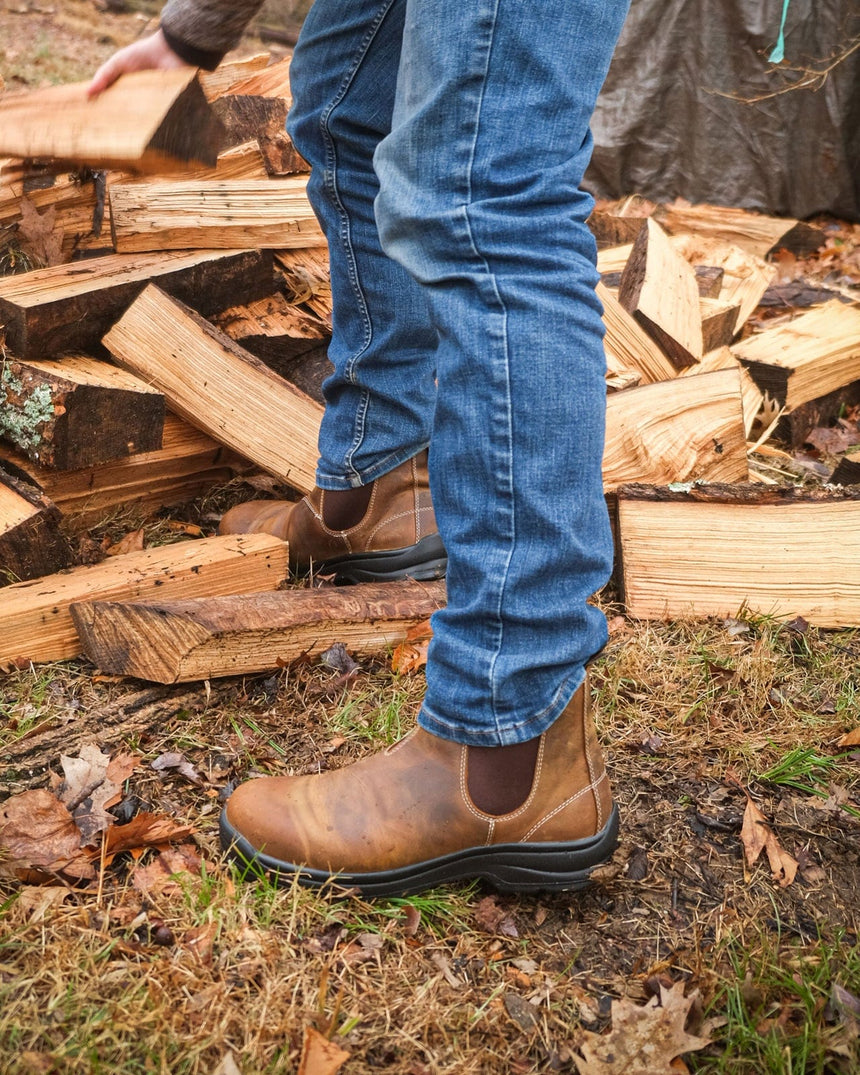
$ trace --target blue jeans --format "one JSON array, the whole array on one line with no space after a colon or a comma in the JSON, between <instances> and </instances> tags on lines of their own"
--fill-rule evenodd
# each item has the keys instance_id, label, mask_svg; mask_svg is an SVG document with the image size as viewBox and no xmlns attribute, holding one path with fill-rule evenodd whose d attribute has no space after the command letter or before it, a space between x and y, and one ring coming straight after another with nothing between
<instances>
[{"instance_id":1,"label":"blue jeans","mask_svg":"<svg viewBox=\"0 0 860 1075\"><path fill-rule=\"evenodd\" d=\"M324 489L343 489L367 483L430 444L430 484L439 528L448 553L448 605L434 616L425 701L418 721L431 733L472 745L506 745L537 736L555 721L583 680L585 663L606 641L605 617L586 601L609 577L612 549L601 479L605 401L602 313L595 295L595 245L585 223L592 201L578 188L592 149L588 123L628 6L623 0L314 0L291 66L294 106L287 125L298 149L312 165L309 194L329 240L334 312L330 355L336 371L326 383L317 482Z\"/></svg>"}]
</instances>

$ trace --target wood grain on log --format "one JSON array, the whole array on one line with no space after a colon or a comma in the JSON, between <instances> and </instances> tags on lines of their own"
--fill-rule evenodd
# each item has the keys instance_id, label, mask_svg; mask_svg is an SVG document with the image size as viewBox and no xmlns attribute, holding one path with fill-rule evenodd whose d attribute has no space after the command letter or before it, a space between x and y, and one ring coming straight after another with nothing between
<instances>
[{"instance_id":1,"label":"wood grain on log","mask_svg":"<svg viewBox=\"0 0 860 1075\"><path fill-rule=\"evenodd\" d=\"M133 184L114 184L110 190L111 232L117 252L129 252L194 248L229 249L250 246L267 249L326 245L324 237L305 193L306 177L288 177L263 180L238 180L210 183L202 187L196 182Z\"/></svg>"},{"instance_id":2,"label":"wood grain on log","mask_svg":"<svg viewBox=\"0 0 860 1075\"><path fill-rule=\"evenodd\" d=\"M677 376L678 371L665 353L624 308L613 293L601 283L597 283L597 294L603 306L603 319L606 332L604 343L609 368L617 372L621 370L633 370L639 372L642 383L649 384L672 379Z\"/></svg>"},{"instance_id":3,"label":"wood grain on log","mask_svg":"<svg viewBox=\"0 0 860 1075\"><path fill-rule=\"evenodd\" d=\"M86 655L105 671L166 683L194 680L273 669L302 656L319 654L338 640L355 654L377 652L404 639L408 629L429 617L446 600L443 582L420 583L409 581L316 589L291 589L249 596L132 604L89 600L72 609Z\"/></svg>"},{"instance_id":4,"label":"wood grain on log","mask_svg":"<svg viewBox=\"0 0 860 1075\"><path fill-rule=\"evenodd\" d=\"M716 487L695 485L687 492L646 491L624 487L617 492L624 600L630 615L647 619L763 614L788 619L799 615L821 627L860 626L860 490L849 496L822 489L814 493L759 485Z\"/></svg>"},{"instance_id":5,"label":"wood grain on log","mask_svg":"<svg viewBox=\"0 0 860 1075\"><path fill-rule=\"evenodd\" d=\"M224 130L214 115L192 69L168 71L141 71L125 74L94 99L88 96L88 82L54 86L3 97L0 101L0 154L25 158L58 159L101 168L125 168L137 171L163 172L194 159L212 166L220 148Z\"/></svg>"},{"instance_id":6,"label":"wood grain on log","mask_svg":"<svg viewBox=\"0 0 860 1075\"><path fill-rule=\"evenodd\" d=\"M195 313L150 284L103 340L120 365L138 374L165 394L171 409L300 492L308 493L315 483L318 435L323 408L277 375Z\"/></svg>"},{"instance_id":7,"label":"wood grain on log","mask_svg":"<svg viewBox=\"0 0 860 1075\"><path fill-rule=\"evenodd\" d=\"M168 413L165 418L162 449L132 456L106 464L68 471L59 471L39 466L11 447L0 443L0 464L40 489L62 511L66 527L75 530L85 529L95 524L108 512L120 507L153 510L185 503L253 468L250 462L175 415Z\"/></svg>"},{"instance_id":8,"label":"wood grain on log","mask_svg":"<svg viewBox=\"0 0 860 1075\"><path fill-rule=\"evenodd\" d=\"M71 547L59 527L61 516L56 506L36 488L22 481L0 468L0 584L30 579L58 571L68 566L71 561Z\"/></svg>"},{"instance_id":9,"label":"wood grain on log","mask_svg":"<svg viewBox=\"0 0 860 1075\"><path fill-rule=\"evenodd\" d=\"M860 379L860 308L834 300L799 316L790 322L764 331L733 346L734 353L747 368L758 386L790 411L801 405Z\"/></svg>"},{"instance_id":10,"label":"wood grain on log","mask_svg":"<svg viewBox=\"0 0 860 1075\"><path fill-rule=\"evenodd\" d=\"M105 562L8 586L0 591L0 665L23 661L51 661L77 657L82 651L69 609L74 602L99 598L131 601L156 595L175 598L257 592L276 588L287 575L287 544L264 534L209 538L117 556Z\"/></svg>"},{"instance_id":11,"label":"wood grain on log","mask_svg":"<svg viewBox=\"0 0 860 1075\"><path fill-rule=\"evenodd\" d=\"M675 250L665 233L655 221L648 218L639 234L623 272L619 289L619 302L632 314L679 369L701 360L703 348L698 286L693 269Z\"/></svg>"},{"instance_id":12,"label":"wood grain on log","mask_svg":"<svg viewBox=\"0 0 860 1075\"><path fill-rule=\"evenodd\" d=\"M740 371L736 368L634 388L610 395L607 401L607 424L603 466L604 490L610 492L629 481L648 481L662 483L699 479L707 481L745 481L748 477L746 443L741 395Z\"/></svg>"}]
</instances>

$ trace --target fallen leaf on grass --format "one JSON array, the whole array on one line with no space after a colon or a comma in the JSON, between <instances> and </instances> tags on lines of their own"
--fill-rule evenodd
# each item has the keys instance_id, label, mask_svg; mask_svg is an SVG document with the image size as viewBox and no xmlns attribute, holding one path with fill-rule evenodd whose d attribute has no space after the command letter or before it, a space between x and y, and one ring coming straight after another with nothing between
<instances>
[{"instance_id":1,"label":"fallen leaf on grass","mask_svg":"<svg viewBox=\"0 0 860 1075\"><path fill-rule=\"evenodd\" d=\"M505 1010L513 1022L524 1032L528 1033L536 1028L538 1021L538 1016L533 1006L526 1001L520 994L512 992L506 992L503 998Z\"/></svg>"},{"instance_id":2,"label":"fallen leaf on grass","mask_svg":"<svg viewBox=\"0 0 860 1075\"><path fill-rule=\"evenodd\" d=\"M499 906L494 896L487 896L479 901L475 913L475 923L478 928L488 933L501 935L516 939L519 935L515 922L509 913Z\"/></svg>"},{"instance_id":3,"label":"fallen leaf on grass","mask_svg":"<svg viewBox=\"0 0 860 1075\"><path fill-rule=\"evenodd\" d=\"M135 851L150 847L163 848L192 834L194 830L191 826L179 824L170 816L141 812L125 825L115 825L108 831L106 841L106 851L110 856L124 850Z\"/></svg>"},{"instance_id":4,"label":"fallen leaf on grass","mask_svg":"<svg viewBox=\"0 0 860 1075\"><path fill-rule=\"evenodd\" d=\"M34 789L11 797L0 806L0 847L7 852L0 863L3 869L22 880L42 880L45 875L62 874L71 879L88 880L96 876L91 853L81 848L81 833L68 809L47 789Z\"/></svg>"},{"instance_id":5,"label":"fallen leaf on grass","mask_svg":"<svg viewBox=\"0 0 860 1075\"><path fill-rule=\"evenodd\" d=\"M167 752L162 754L152 762L150 767L154 770L159 772L174 770L196 786L204 786L206 782L197 769L187 760L183 754L176 752Z\"/></svg>"},{"instance_id":6,"label":"fallen leaf on grass","mask_svg":"<svg viewBox=\"0 0 860 1075\"><path fill-rule=\"evenodd\" d=\"M218 930L218 924L213 921L202 926L192 928L184 933L181 940L182 946L192 952L203 965L211 965L214 945Z\"/></svg>"},{"instance_id":7,"label":"fallen leaf on grass","mask_svg":"<svg viewBox=\"0 0 860 1075\"><path fill-rule=\"evenodd\" d=\"M857 728L847 733L839 739L837 746L842 747L860 746L860 728Z\"/></svg>"},{"instance_id":8,"label":"fallen leaf on grass","mask_svg":"<svg viewBox=\"0 0 860 1075\"><path fill-rule=\"evenodd\" d=\"M684 997L684 982L678 982L670 989L661 986L659 998L655 996L643 1007L625 998L612 1002L612 1026L604 1035L585 1031L579 1045L582 1057L573 1057L580 1075L672 1075L680 1070L672 1062L683 1054L700 1050L711 1043L704 1026L705 1036L690 1034L685 1028L697 994Z\"/></svg>"},{"instance_id":9,"label":"fallen leaf on grass","mask_svg":"<svg viewBox=\"0 0 860 1075\"><path fill-rule=\"evenodd\" d=\"M59 799L72 815L81 833L81 844L85 846L97 846L100 834L115 824L116 819L107 810L120 801L122 784L130 776L140 759L137 755L121 754L110 760L93 742L82 745L79 757L61 756L64 779L58 790Z\"/></svg>"},{"instance_id":10,"label":"fallen leaf on grass","mask_svg":"<svg viewBox=\"0 0 860 1075\"><path fill-rule=\"evenodd\" d=\"M181 891L181 875L196 876L200 874L202 861L194 846L190 844L182 844L177 847L165 849L150 863L145 866L136 866L131 875L131 881L134 888L148 895L169 894Z\"/></svg>"},{"instance_id":11,"label":"fallen leaf on grass","mask_svg":"<svg viewBox=\"0 0 860 1075\"><path fill-rule=\"evenodd\" d=\"M303 1046L297 1075L335 1075L351 1054L310 1027L305 1027Z\"/></svg>"},{"instance_id":12,"label":"fallen leaf on grass","mask_svg":"<svg viewBox=\"0 0 860 1075\"><path fill-rule=\"evenodd\" d=\"M751 799L747 796L747 805L744 816L741 834L741 839L744 847L746 864L750 868L756 863L763 849L766 852L774 880L782 887L786 887L794 881L798 867L797 861L782 848L763 814L755 805Z\"/></svg>"},{"instance_id":13,"label":"fallen leaf on grass","mask_svg":"<svg viewBox=\"0 0 860 1075\"><path fill-rule=\"evenodd\" d=\"M20 891L16 905L17 910L28 922L33 923L41 921L49 911L59 907L66 900L70 893L65 886L23 886Z\"/></svg>"}]
</instances>

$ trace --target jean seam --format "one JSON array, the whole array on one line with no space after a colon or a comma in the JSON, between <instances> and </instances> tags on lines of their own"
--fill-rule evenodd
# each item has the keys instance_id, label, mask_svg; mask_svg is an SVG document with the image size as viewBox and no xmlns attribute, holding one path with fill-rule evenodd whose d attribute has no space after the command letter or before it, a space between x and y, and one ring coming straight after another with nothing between
<instances>
[{"instance_id":1,"label":"jean seam","mask_svg":"<svg viewBox=\"0 0 860 1075\"><path fill-rule=\"evenodd\" d=\"M510 358L507 323L508 312L498 287L496 279L485 256L480 251L469 216L469 207L472 202L472 180L487 82L486 76L498 17L499 0L495 0L492 9L491 22L488 31L480 96L476 103L474 133L466 171L466 201L464 207L464 219L470 244L475 255L482 263L502 317L502 342L505 375L506 439L506 451L505 456L508 461L506 479L508 501L511 507L509 538L509 545L504 566L499 579L496 609L496 646L489 663L489 680L491 687L491 707L498 735L501 728L497 710L497 685L495 670L504 645L503 595L507 587L516 539L516 521L513 494L513 433L511 425L512 403L510 381Z\"/></svg>"},{"instance_id":2,"label":"jean seam","mask_svg":"<svg viewBox=\"0 0 860 1075\"><path fill-rule=\"evenodd\" d=\"M337 181L338 165L334 139L330 130L330 119L337 106L343 102L381 24L396 0L390 0L381 9L367 31L355 55L355 59L330 103L321 114L319 123L321 137L326 149L326 168L324 184L340 220L338 234L348 268L350 280L364 329L364 342L362 347L351 356L345 367L344 377L357 386L356 367L372 343L373 325L358 274L349 216L339 194ZM367 414L370 404L370 391L364 388L361 393L360 404L356 409L353 441L344 458L344 468L352 473L353 480L360 477L352 461L365 436Z\"/></svg>"}]
</instances>

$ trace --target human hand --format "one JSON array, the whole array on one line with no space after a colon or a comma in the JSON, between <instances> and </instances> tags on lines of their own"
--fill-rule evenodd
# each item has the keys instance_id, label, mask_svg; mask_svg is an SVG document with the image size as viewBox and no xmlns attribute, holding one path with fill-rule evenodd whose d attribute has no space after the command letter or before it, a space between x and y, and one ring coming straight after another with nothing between
<instances>
[{"instance_id":1,"label":"human hand","mask_svg":"<svg viewBox=\"0 0 860 1075\"><path fill-rule=\"evenodd\" d=\"M87 91L89 98L99 94L123 74L135 71L155 69L166 70L189 67L170 47L160 28L154 34L136 41L117 52L97 70Z\"/></svg>"}]
</instances>

